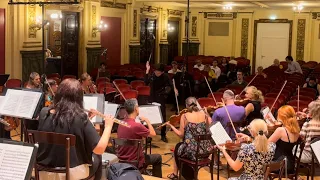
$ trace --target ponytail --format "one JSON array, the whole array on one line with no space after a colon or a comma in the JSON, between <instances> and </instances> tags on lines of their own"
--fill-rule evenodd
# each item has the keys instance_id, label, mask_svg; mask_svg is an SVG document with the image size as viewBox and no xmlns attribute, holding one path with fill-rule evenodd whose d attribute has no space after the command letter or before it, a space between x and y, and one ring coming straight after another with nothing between
<instances>
[{"instance_id":1,"label":"ponytail","mask_svg":"<svg viewBox=\"0 0 320 180\"><path fill-rule=\"evenodd\" d=\"M198 112L199 110L199 109L196 103L191 103L188 107L188 109L187 107L188 112Z\"/></svg>"},{"instance_id":2,"label":"ponytail","mask_svg":"<svg viewBox=\"0 0 320 180\"><path fill-rule=\"evenodd\" d=\"M257 152L263 153L267 153L268 151L268 140L266 136L262 130L260 130L258 134L255 138L254 141L254 145Z\"/></svg>"}]
</instances>

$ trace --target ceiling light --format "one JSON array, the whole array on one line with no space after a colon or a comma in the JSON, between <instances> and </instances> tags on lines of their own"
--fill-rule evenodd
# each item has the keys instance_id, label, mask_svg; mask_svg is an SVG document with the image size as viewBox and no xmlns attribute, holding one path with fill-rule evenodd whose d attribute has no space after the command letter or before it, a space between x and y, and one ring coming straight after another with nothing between
<instances>
[{"instance_id":1,"label":"ceiling light","mask_svg":"<svg viewBox=\"0 0 320 180\"><path fill-rule=\"evenodd\" d=\"M225 10L232 10L232 5L230 4L226 5L224 5L223 8Z\"/></svg>"},{"instance_id":2,"label":"ceiling light","mask_svg":"<svg viewBox=\"0 0 320 180\"><path fill-rule=\"evenodd\" d=\"M300 12L304 7L302 4L298 4L300 5L295 5L293 6L293 10L296 11Z\"/></svg>"}]
</instances>

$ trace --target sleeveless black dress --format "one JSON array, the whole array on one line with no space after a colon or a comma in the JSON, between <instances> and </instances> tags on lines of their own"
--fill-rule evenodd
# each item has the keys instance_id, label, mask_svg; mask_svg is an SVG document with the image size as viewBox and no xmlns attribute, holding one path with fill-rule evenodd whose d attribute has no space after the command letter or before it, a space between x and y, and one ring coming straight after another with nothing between
<instances>
[{"instance_id":1,"label":"sleeveless black dress","mask_svg":"<svg viewBox=\"0 0 320 180\"><path fill-rule=\"evenodd\" d=\"M259 101L249 101L249 103L252 103L254 107L254 110L248 115L246 119L247 119L248 124L250 124L252 120L257 119L263 119L263 117L260 111L261 111L261 102Z\"/></svg>"}]
</instances>

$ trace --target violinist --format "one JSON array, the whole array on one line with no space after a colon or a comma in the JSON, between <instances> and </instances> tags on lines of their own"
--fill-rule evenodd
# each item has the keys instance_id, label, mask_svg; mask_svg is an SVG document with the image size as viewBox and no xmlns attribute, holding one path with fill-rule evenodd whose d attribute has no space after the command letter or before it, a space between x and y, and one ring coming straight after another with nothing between
<instances>
[{"instance_id":1,"label":"violinist","mask_svg":"<svg viewBox=\"0 0 320 180\"><path fill-rule=\"evenodd\" d=\"M108 144L112 127L114 122L110 116L105 117L105 128L101 137L98 134L89 119L98 113L93 111L89 117L84 111L83 106L83 92L79 81L72 79L64 79L58 87L54 100L54 106L50 107L51 108L46 107L41 110L39 118L39 131L72 134L76 136L76 142L75 147L71 147L70 152L70 179L83 179L88 177L90 173L95 175L95 179L101 179L102 170L101 165L102 164L100 155L103 154ZM40 144L36 161L43 165L51 167L65 167L65 149L63 146L59 146L48 144ZM60 180L65 179L65 173L55 173L40 171L40 179L46 180L49 179ZM98 166L89 166L92 164L98 164ZM98 169L94 169L91 167L98 167Z\"/></svg>"},{"instance_id":2,"label":"violinist","mask_svg":"<svg viewBox=\"0 0 320 180\"><path fill-rule=\"evenodd\" d=\"M149 74L150 70L150 66L149 61L147 61L146 66L146 74L144 79L145 83L146 84L150 86L151 90L150 90L152 102L156 102L160 104L161 104L161 111L164 121L166 121L166 100L172 89L174 89L174 93L178 96L178 90L173 88L173 85L171 80L167 73L164 73L164 69L165 69L163 64L156 64L155 66L155 70L153 74ZM167 143L168 141L166 135L166 128L164 125L161 130L161 139L162 141Z\"/></svg>"},{"instance_id":3,"label":"violinist","mask_svg":"<svg viewBox=\"0 0 320 180\"><path fill-rule=\"evenodd\" d=\"M87 73L83 73L81 76L79 82L80 80L81 84L84 94L87 94L96 93L96 86L93 84L91 76Z\"/></svg>"},{"instance_id":4,"label":"violinist","mask_svg":"<svg viewBox=\"0 0 320 180\"><path fill-rule=\"evenodd\" d=\"M25 88L30 89L41 89L42 87L42 85L40 79L40 75L36 72L32 72L29 77L29 80L26 85Z\"/></svg>"},{"instance_id":5,"label":"violinist","mask_svg":"<svg viewBox=\"0 0 320 180\"><path fill-rule=\"evenodd\" d=\"M249 124L253 119L263 119L261 112L261 103L263 103L264 99L262 92L255 87L254 86L250 86L245 89L246 94L245 95L245 96L249 101L245 108L246 116L247 116L246 118Z\"/></svg>"},{"instance_id":6,"label":"violinist","mask_svg":"<svg viewBox=\"0 0 320 180\"><path fill-rule=\"evenodd\" d=\"M230 116L233 121L234 122L238 122L244 120L245 116L246 118L245 112L245 108L242 106L236 106L234 103L234 97L235 99L234 93L230 90L225 90L223 94L223 100L229 112ZM212 117L212 120L213 122L220 121L222 125L226 130L226 132L230 132L229 127L227 127L227 126L230 121L227 113L224 107L221 107L215 111ZM236 136L232 130L232 134L229 134L232 138Z\"/></svg>"},{"instance_id":7,"label":"violinist","mask_svg":"<svg viewBox=\"0 0 320 180\"><path fill-rule=\"evenodd\" d=\"M219 145L216 145L223 154L227 161L227 162L233 170L238 171L244 166L244 170L240 177L232 178L228 178L232 180L249 179L264 179L264 166L272 161L275 152L276 146L273 142L269 142L266 136L268 132L267 125L264 120L260 119L254 119L250 124L249 129L250 133L253 138L253 142L249 144L243 144L241 147L236 160L233 160L227 152L225 148Z\"/></svg>"},{"instance_id":8,"label":"violinist","mask_svg":"<svg viewBox=\"0 0 320 180\"><path fill-rule=\"evenodd\" d=\"M197 143L195 139L195 135L201 135L208 134L208 127L211 122L211 118L205 113L200 110L197 105L197 101L195 97L190 97L186 99L187 113L182 115L180 121L180 126L179 130L169 122L165 123L171 127L174 132L184 141L179 143L175 146L174 156L175 154L174 172L166 176L170 179L177 179L179 160L178 162L178 157L187 158L195 162L195 155L196 151ZM207 141L200 145L204 152L203 153L210 152L213 148L210 141Z\"/></svg>"},{"instance_id":9,"label":"violinist","mask_svg":"<svg viewBox=\"0 0 320 180\"><path fill-rule=\"evenodd\" d=\"M48 79L47 82L44 83L45 93L45 101L47 106L51 105L53 101L54 95L57 91L58 85L56 81L52 79ZM50 88L51 86L51 90Z\"/></svg>"}]
</instances>

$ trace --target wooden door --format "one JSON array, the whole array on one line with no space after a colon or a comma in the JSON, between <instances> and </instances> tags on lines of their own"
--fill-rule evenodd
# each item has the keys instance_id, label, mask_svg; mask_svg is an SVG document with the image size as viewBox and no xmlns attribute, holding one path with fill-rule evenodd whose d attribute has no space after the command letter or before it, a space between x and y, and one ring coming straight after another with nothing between
<instances>
[{"instance_id":1,"label":"wooden door","mask_svg":"<svg viewBox=\"0 0 320 180\"><path fill-rule=\"evenodd\" d=\"M73 12L63 12L62 27L62 75L67 75L65 74L78 76L78 50L79 28L79 13Z\"/></svg>"}]
</instances>

